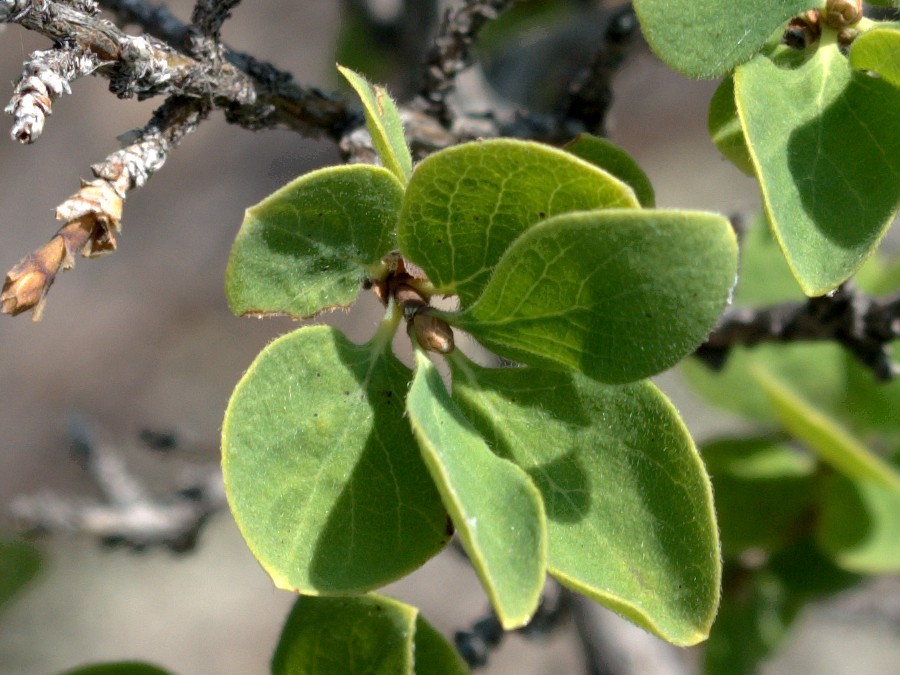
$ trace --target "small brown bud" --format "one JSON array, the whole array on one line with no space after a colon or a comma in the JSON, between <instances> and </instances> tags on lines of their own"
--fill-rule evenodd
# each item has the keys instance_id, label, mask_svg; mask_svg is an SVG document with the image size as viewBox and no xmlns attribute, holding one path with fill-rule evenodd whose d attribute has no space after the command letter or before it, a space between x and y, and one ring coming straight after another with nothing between
<instances>
[{"instance_id":1,"label":"small brown bud","mask_svg":"<svg viewBox=\"0 0 900 675\"><path fill-rule=\"evenodd\" d=\"M47 293L54 280L57 273L66 256L65 246L60 238L54 237L50 242L22 260L7 273L0 297L0 313L15 315L34 308L34 321L39 320Z\"/></svg>"},{"instance_id":2,"label":"small brown bud","mask_svg":"<svg viewBox=\"0 0 900 675\"><path fill-rule=\"evenodd\" d=\"M840 46L844 50L848 49L859 35L859 30L851 27L839 31L837 38Z\"/></svg>"},{"instance_id":3,"label":"small brown bud","mask_svg":"<svg viewBox=\"0 0 900 675\"><path fill-rule=\"evenodd\" d=\"M413 318L413 325L418 343L428 351L447 354L455 349L454 337L452 329L446 322L439 318L425 313L418 313Z\"/></svg>"},{"instance_id":4,"label":"small brown bud","mask_svg":"<svg viewBox=\"0 0 900 675\"><path fill-rule=\"evenodd\" d=\"M863 17L863 13L862 0L827 0L822 19L824 23L833 28L839 30L855 24Z\"/></svg>"}]
</instances>

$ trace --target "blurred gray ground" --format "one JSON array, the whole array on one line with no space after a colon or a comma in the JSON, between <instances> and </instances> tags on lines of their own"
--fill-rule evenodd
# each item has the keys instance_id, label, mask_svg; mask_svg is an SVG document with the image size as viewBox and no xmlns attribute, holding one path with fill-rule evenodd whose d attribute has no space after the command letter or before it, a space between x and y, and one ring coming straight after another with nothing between
<instances>
[{"instance_id":1,"label":"blurred gray ground","mask_svg":"<svg viewBox=\"0 0 900 675\"><path fill-rule=\"evenodd\" d=\"M76 269L59 277L42 322L0 317L0 529L11 526L5 507L14 495L50 489L72 495L94 495L88 481L68 455L64 420L76 409L98 421L132 461L162 476L186 461L217 461L220 422L230 390L263 344L296 325L288 321L236 319L228 312L222 287L228 251L244 210L295 175L337 159L336 148L285 132L254 134L230 127L217 115L170 157L168 164L143 190L128 196L118 252L103 260L79 260ZM83 538L59 537L46 541L49 564L40 580L0 618L0 675L44 675L88 661L135 658L153 661L183 675L245 675L264 672L292 596L274 589L243 544L228 514L221 514L204 533L198 551L181 559L159 551L143 555L103 550ZM637 157L656 185L660 206L744 212L758 208L756 185L719 158L705 134L705 106L716 84L689 81L666 70L646 51L639 52L617 81L612 137ZM109 95L103 82L90 79L76 83L73 96L57 101L43 138L29 148L0 138L0 271L4 271L56 232L50 210L77 188L77 178L89 176L88 166L116 148L116 135L146 122L155 102L121 102ZM332 45L338 17L334 0L271 0L239 7L224 31L227 42L293 72L300 82L334 87ZM766 673L900 673L897 627L814 612L803 620L791 647ZM487 604L472 573L453 553L445 553L388 591L421 607L426 617L447 635L481 615ZM579 673L580 659L572 634L564 632L541 644L510 638L485 673ZM46 41L12 26L0 35L0 80L14 82L29 51L47 48ZM162 462L135 447L137 432L143 427L177 430L193 449ZM706 415L671 376L661 382L682 408L696 437L727 428L731 420ZM360 335L374 326L373 318L342 314L329 317ZM182 17L189 16L192 1L174 0L167 4Z\"/></svg>"}]
</instances>

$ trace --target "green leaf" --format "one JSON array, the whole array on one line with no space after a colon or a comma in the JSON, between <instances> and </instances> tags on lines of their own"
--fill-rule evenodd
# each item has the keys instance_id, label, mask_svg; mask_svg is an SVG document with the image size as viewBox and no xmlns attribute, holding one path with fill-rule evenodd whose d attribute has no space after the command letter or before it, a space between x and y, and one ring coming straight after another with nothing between
<instances>
[{"instance_id":1,"label":"green leaf","mask_svg":"<svg viewBox=\"0 0 900 675\"><path fill-rule=\"evenodd\" d=\"M403 401L411 374L391 353L390 342L394 326L387 323L369 345L354 345L332 327L306 327L282 337L262 351L237 386L227 409L223 430L223 470L230 508L248 545L278 587L310 594L349 593L371 589L407 574L435 554L448 541L446 514L403 415Z\"/></svg>"},{"instance_id":2,"label":"green leaf","mask_svg":"<svg viewBox=\"0 0 900 675\"><path fill-rule=\"evenodd\" d=\"M825 553L832 557L840 567L849 571L867 574L895 573L900 571L900 491L869 482L848 480L842 476L832 476L823 491L821 513L817 523L817 542Z\"/></svg>"},{"instance_id":3,"label":"green leaf","mask_svg":"<svg viewBox=\"0 0 900 675\"><path fill-rule=\"evenodd\" d=\"M467 675L470 671L460 655L437 630L420 616L417 617L414 648L415 660L415 675Z\"/></svg>"},{"instance_id":4,"label":"green leaf","mask_svg":"<svg viewBox=\"0 0 900 675\"><path fill-rule=\"evenodd\" d=\"M401 184L385 169L364 165L351 165L323 169L309 173L291 182L248 210L233 247L226 274L226 291L232 311L240 316L281 313L303 318L336 306L348 306L356 298L362 278L381 272L381 257L396 247L394 232L403 193Z\"/></svg>"},{"instance_id":5,"label":"green leaf","mask_svg":"<svg viewBox=\"0 0 900 675\"><path fill-rule=\"evenodd\" d=\"M797 343L731 348L722 370L712 370L706 364L692 358L681 363L682 373L697 392L712 405L730 410L749 418L766 422L777 422L777 417L767 397L751 373L752 368L762 368L778 374L812 402L824 410L836 412L845 408L844 351L839 345L820 343ZM762 217L751 225L741 242L740 274L734 294L735 306L762 306L805 299L765 221Z\"/></svg>"},{"instance_id":6,"label":"green leaf","mask_svg":"<svg viewBox=\"0 0 900 675\"><path fill-rule=\"evenodd\" d=\"M857 37L851 47L849 54L850 63L854 68L876 72L883 79L896 87L900 87L900 29L893 28L877 28L866 32Z\"/></svg>"},{"instance_id":7,"label":"green leaf","mask_svg":"<svg viewBox=\"0 0 900 675\"><path fill-rule=\"evenodd\" d=\"M530 368L482 369L456 353L451 358L455 398L465 414L498 454L517 463L528 472L541 492L547 513L550 572L562 583L616 611L642 627L678 645L693 645L706 637L718 604L720 573L718 540L709 482L690 437L670 402L649 382L620 386L605 385L576 374Z\"/></svg>"},{"instance_id":8,"label":"green leaf","mask_svg":"<svg viewBox=\"0 0 900 675\"><path fill-rule=\"evenodd\" d=\"M418 164L407 189L400 220L398 236L402 253L422 268L440 293L458 294L464 307L480 295L498 261L511 243L524 231L546 218L565 212L614 207L639 207L638 202L631 188L610 174L566 152L537 143L507 139L462 144L434 154Z\"/></svg>"},{"instance_id":9,"label":"green leaf","mask_svg":"<svg viewBox=\"0 0 900 675\"><path fill-rule=\"evenodd\" d=\"M806 297L799 286L791 271L777 242L774 238L765 217L761 214L751 224L741 241L740 252L740 272L734 295L734 303L738 306L743 305L754 306L805 301Z\"/></svg>"},{"instance_id":10,"label":"green leaf","mask_svg":"<svg viewBox=\"0 0 900 675\"><path fill-rule=\"evenodd\" d=\"M0 609L37 575L41 566L41 555L35 547L25 542L11 539L0 539Z\"/></svg>"},{"instance_id":11,"label":"green leaf","mask_svg":"<svg viewBox=\"0 0 900 675\"><path fill-rule=\"evenodd\" d=\"M780 646L790 627L806 603L823 595L832 595L860 582L860 577L837 568L809 539L804 538L772 554L764 568L755 569L733 563L725 565L722 604L707 645L704 672L708 675L753 675L760 672L757 664Z\"/></svg>"},{"instance_id":12,"label":"green leaf","mask_svg":"<svg viewBox=\"0 0 900 675\"><path fill-rule=\"evenodd\" d=\"M797 613L797 604L779 578L766 569L750 571L726 567L725 592L720 610L710 634L704 655L703 675L757 675L761 661L770 655L782 644Z\"/></svg>"},{"instance_id":13,"label":"green leaf","mask_svg":"<svg viewBox=\"0 0 900 675\"><path fill-rule=\"evenodd\" d=\"M747 549L758 548L772 552L787 543L796 533L812 508L815 491L814 475L816 464L811 457L799 453L776 437L724 439L703 445L702 453L712 480L724 556L735 558Z\"/></svg>"},{"instance_id":14,"label":"green leaf","mask_svg":"<svg viewBox=\"0 0 900 675\"><path fill-rule=\"evenodd\" d=\"M849 354L844 355L847 377L846 399L842 407L854 428L867 435L876 435L896 447L900 447L900 386L900 378L885 382L876 380L870 368L862 365L856 358Z\"/></svg>"},{"instance_id":15,"label":"green leaf","mask_svg":"<svg viewBox=\"0 0 900 675\"><path fill-rule=\"evenodd\" d=\"M735 81L737 106L761 187L770 223L790 266L805 293L813 297L827 293L851 276L877 245L893 219L900 203L900 134L892 132L900 123L900 90L886 82L852 70L836 44L824 42L807 62L795 69L781 68L766 57L757 58L736 70Z\"/></svg>"},{"instance_id":16,"label":"green leaf","mask_svg":"<svg viewBox=\"0 0 900 675\"><path fill-rule=\"evenodd\" d=\"M114 662L94 664L66 671L60 675L170 675L170 671L143 662L125 661L120 662Z\"/></svg>"},{"instance_id":17,"label":"green leaf","mask_svg":"<svg viewBox=\"0 0 900 675\"><path fill-rule=\"evenodd\" d=\"M450 397L435 366L421 350L416 350L416 374L407 399L408 416L433 479L437 485L463 544L504 628L510 629L524 625L536 610L545 579L547 548L544 508L539 492L526 473L513 463L495 456Z\"/></svg>"},{"instance_id":18,"label":"green leaf","mask_svg":"<svg viewBox=\"0 0 900 675\"><path fill-rule=\"evenodd\" d=\"M826 462L841 473L852 479L871 482L896 492L900 492L900 473L866 448L853 436L782 381L763 369L756 369L753 374L768 396L779 417L782 424L787 431L804 442Z\"/></svg>"},{"instance_id":19,"label":"green leaf","mask_svg":"<svg viewBox=\"0 0 900 675\"><path fill-rule=\"evenodd\" d=\"M606 171L632 188L639 202L642 207L651 208L655 206L655 194L651 183L646 174L632 157L623 149L603 138L583 133L577 136L575 140L564 147L566 151Z\"/></svg>"},{"instance_id":20,"label":"green leaf","mask_svg":"<svg viewBox=\"0 0 900 675\"><path fill-rule=\"evenodd\" d=\"M320 674L363 675L464 675L469 672L458 654L436 630L422 618L417 609L384 596L372 594L364 596L325 598L299 597L284 625L272 662L272 675Z\"/></svg>"},{"instance_id":21,"label":"green leaf","mask_svg":"<svg viewBox=\"0 0 900 675\"><path fill-rule=\"evenodd\" d=\"M737 253L734 234L727 220L717 215L695 212L636 210L607 210L560 215L537 225L520 237L503 257L482 296L467 312L443 317L466 330L497 354L533 365L573 368L601 381L620 384L650 376L672 366L701 343L719 317L735 278Z\"/></svg>"},{"instance_id":22,"label":"green leaf","mask_svg":"<svg viewBox=\"0 0 900 675\"><path fill-rule=\"evenodd\" d=\"M691 77L710 78L724 74L760 51L773 34L777 32L787 20L803 11L821 5L820 0L635 0L634 5L645 36L656 54L673 69Z\"/></svg>"},{"instance_id":23,"label":"green leaf","mask_svg":"<svg viewBox=\"0 0 900 675\"><path fill-rule=\"evenodd\" d=\"M338 66L338 70L348 81L362 101L368 129L383 165L404 184L408 183L412 170L412 161L410 151L405 139L401 118L395 103L384 88L372 85L361 75L349 69Z\"/></svg>"},{"instance_id":24,"label":"green leaf","mask_svg":"<svg viewBox=\"0 0 900 675\"><path fill-rule=\"evenodd\" d=\"M717 371L696 359L688 359L680 364L682 374L697 393L711 405L725 409L754 420L771 423L778 422L778 416L769 398L759 384L753 373L758 369L778 374L818 407L828 411L835 411L842 405L845 394L845 379L841 366L844 356L841 346L834 344L797 343L731 348L723 369Z\"/></svg>"},{"instance_id":25,"label":"green leaf","mask_svg":"<svg viewBox=\"0 0 900 675\"><path fill-rule=\"evenodd\" d=\"M747 175L754 176L755 172L738 114L734 96L734 79L732 75L728 75L723 80L715 92L710 102L708 117L708 131L713 142L719 151L741 171Z\"/></svg>"}]
</instances>

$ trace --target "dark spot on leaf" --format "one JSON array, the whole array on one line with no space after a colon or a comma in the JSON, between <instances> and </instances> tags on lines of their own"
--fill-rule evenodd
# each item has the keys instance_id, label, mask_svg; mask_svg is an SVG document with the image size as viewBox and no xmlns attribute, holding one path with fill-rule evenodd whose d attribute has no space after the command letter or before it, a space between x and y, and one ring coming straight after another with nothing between
<instances>
[{"instance_id":1,"label":"dark spot on leaf","mask_svg":"<svg viewBox=\"0 0 900 675\"><path fill-rule=\"evenodd\" d=\"M455 531L455 529L451 518L448 516L445 523L445 534L449 537L453 535Z\"/></svg>"},{"instance_id":2,"label":"dark spot on leaf","mask_svg":"<svg viewBox=\"0 0 900 675\"><path fill-rule=\"evenodd\" d=\"M544 212L539 212L538 216L540 220L546 218L546 213Z\"/></svg>"}]
</instances>

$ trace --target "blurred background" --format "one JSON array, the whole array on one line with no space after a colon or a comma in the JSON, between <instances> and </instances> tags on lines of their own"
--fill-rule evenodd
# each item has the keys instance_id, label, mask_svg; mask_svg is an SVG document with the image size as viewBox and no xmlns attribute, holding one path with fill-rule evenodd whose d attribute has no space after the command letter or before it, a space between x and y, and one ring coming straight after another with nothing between
<instances>
[{"instance_id":1,"label":"blurred background","mask_svg":"<svg viewBox=\"0 0 900 675\"><path fill-rule=\"evenodd\" d=\"M286 319L237 319L228 311L222 287L226 260L245 208L304 171L338 161L336 146L283 131L252 133L226 124L216 113L179 147L145 188L128 195L118 252L101 260L78 260L76 268L56 279L42 323L32 324L27 316L0 318L0 531L14 529L7 507L14 496L50 490L69 496L98 497L94 488L69 453L66 420L74 411L87 415L135 468L160 487L185 463L217 463L220 423L231 389L259 350L271 339L297 326ZM214 517L195 552L179 557L160 550L142 554L102 548L84 536L55 536L41 540L47 563L40 576L0 618L0 674L45 675L86 662L117 659L145 659L184 675L264 673L293 596L275 589L245 547L227 512ZM760 208L756 184L721 159L706 135L706 106L717 82L693 82L665 68L640 40L615 82L615 102L609 122L610 138L632 153L653 180L659 205L749 214ZM157 102L119 101L107 92L105 81L89 78L75 83L73 95L56 101L42 138L31 147L0 140L0 268L5 271L57 231L50 211L78 188L78 177L90 177L89 166L117 148L117 135L146 123ZM342 28L341 4L330 0L270 0L240 6L222 31L227 44L292 72L299 83L336 88L337 44L348 61L360 58L359 37ZM898 625L852 618L825 609L804 614L788 647L765 671L769 673L900 673ZM426 617L447 636L484 614L488 605L470 568L450 550L387 592L420 607ZM581 655L571 631L561 631L542 643L509 638L484 673L580 673ZM532 26L510 53L493 55L493 69L556 53L558 60L586 61L603 22L578 21L576 38L559 41L556 25ZM14 83L29 52L50 47L46 40L12 25L0 33L0 80ZM684 414L695 437L703 439L735 422L704 410L672 375L659 382ZM176 432L185 448L164 457L141 448L137 435L145 428ZM360 339L375 326L378 313L354 311L321 317ZM517 94L536 104L553 96L521 81ZM192 0L172 0L166 4L182 19L190 18ZM396 90L409 86L404 74L385 69Z\"/></svg>"}]
</instances>

